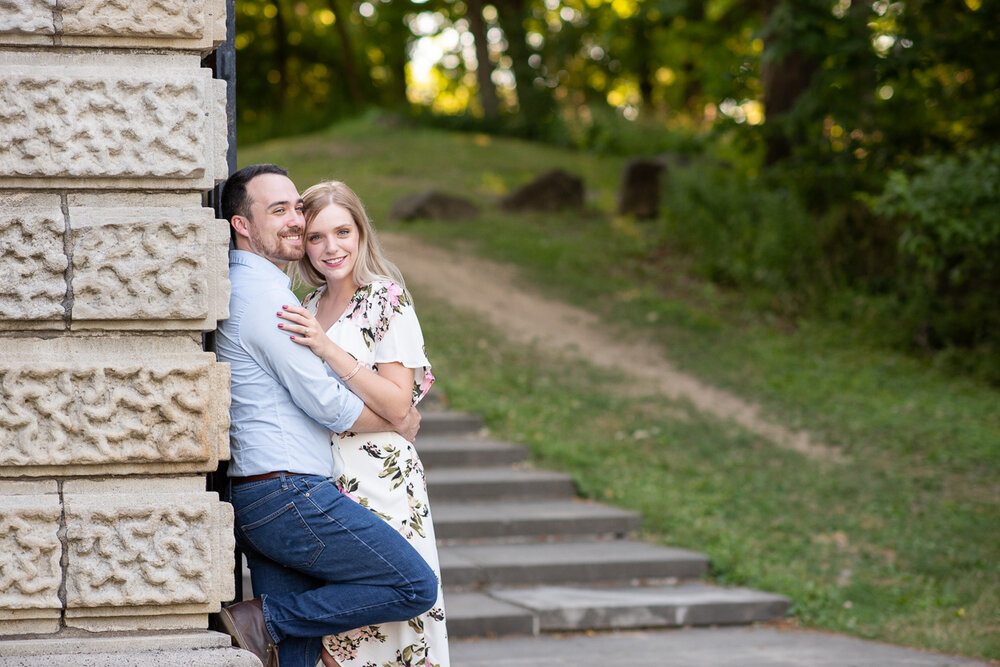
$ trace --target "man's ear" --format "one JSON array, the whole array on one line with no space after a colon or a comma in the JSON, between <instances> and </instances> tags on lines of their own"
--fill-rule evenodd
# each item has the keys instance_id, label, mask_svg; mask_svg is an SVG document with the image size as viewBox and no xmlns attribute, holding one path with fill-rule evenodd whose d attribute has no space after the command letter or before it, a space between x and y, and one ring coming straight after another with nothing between
<instances>
[{"instance_id":1,"label":"man's ear","mask_svg":"<svg viewBox=\"0 0 1000 667\"><path fill-rule=\"evenodd\" d=\"M231 225L237 235L249 238L249 232L248 227L249 221L245 216L239 215L234 215L231 220Z\"/></svg>"}]
</instances>

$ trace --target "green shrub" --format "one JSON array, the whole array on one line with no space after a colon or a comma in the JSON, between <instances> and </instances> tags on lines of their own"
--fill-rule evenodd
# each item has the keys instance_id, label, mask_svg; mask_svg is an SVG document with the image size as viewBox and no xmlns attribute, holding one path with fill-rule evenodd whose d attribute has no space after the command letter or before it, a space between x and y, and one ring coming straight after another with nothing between
<instances>
[{"instance_id":1,"label":"green shrub","mask_svg":"<svg viewBox=\"0 0 1000 667\"><path fill-rule=\"evenodd\" d=\"M1000 177L1000 145L959 155L918 159L915 173L891 172L884 193L876 200L874 211L902 225L899 243L900 262L897 285L907 325L912 328L920 342L930 348L957 346L970 347L1000 341Z\"/></svg>"},{"instance_id":2,"label":"green shrub","mask_svg":"<svg viewBox=\"0 0 1000 667\"><path fill-rule=\"evenodd\" d=\"M799 302L816 287L827 282L817 226L803 204L791 189L748 176L724 165L697 163L687 168L670 167L667 172L661 235L660 242L688 253L701 273L719 283L749 288L762 288L793 297Z\"/></svg>"}]
</instances>

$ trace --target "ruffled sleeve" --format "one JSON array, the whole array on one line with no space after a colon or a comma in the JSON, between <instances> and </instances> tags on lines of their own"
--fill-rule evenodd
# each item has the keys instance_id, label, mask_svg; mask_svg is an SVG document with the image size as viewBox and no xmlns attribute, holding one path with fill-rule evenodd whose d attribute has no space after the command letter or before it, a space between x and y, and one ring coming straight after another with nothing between
<instances>
[{"instance_id":1,"label":"ruffled sleeve","mask_svg":"<svg viewBox=\"0 0 1000 667\"><path fill-rule=\"evenodd\" d=\"M431 371L431 365L425 353L422 331L414 309L408 298L402 296L397 303L387 304L389 313L388 325L375 351L374 364L396 362L414 370L413 405L417 404L426 394L434 382L434 377Z\"/></svg>"}]
</instances>

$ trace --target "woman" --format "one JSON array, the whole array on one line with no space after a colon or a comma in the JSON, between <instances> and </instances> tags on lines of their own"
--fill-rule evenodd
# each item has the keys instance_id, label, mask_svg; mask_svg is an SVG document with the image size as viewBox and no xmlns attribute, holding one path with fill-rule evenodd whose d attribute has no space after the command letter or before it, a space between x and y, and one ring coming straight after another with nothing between
<instances>
[{"instance_id":1,"label":"woman","mask_svg":"<svg viewBox=\"0 0 1000 667\"><path fill-rule=\"evenodd\" d=\"M363 206L355 193L342 182L330 181L315 185L303 193L306 255L295 268L303 281L318 288L304 299L302 307L290 306L277 315L285 320L277 325L291 334L292 341L311 347L371 409L392 423L397 421L426 394L434 380L424 350L420 326L398 269L385 259ZM449 657L438 559L422 464L412 444L394 432L357 435L345 434L334 438L334 455L343 458L345 474L338 480L342 490L402 532L438 575L439 586L438 601L430 611L407 622L380 624L324 638L324 664L344 667L370 665L449 666Z\"/></svg>"}]
</instances>

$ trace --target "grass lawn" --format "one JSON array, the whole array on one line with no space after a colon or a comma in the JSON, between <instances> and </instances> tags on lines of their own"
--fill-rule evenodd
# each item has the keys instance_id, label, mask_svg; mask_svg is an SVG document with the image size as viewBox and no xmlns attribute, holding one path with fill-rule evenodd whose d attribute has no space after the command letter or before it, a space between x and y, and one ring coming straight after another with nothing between
<instances>
[{"instance_id":1,"label":"grass lawn","mask_svg":"<svg viewBox=\"0 0 1000 667\"><path fill-rule=\"evenodd\" d=\"M917 647L1000 660L1000 391L967 379L948 376L919 361L872 345L841 323L779 320L749 305L750 299L691 277L683 257L651 256L640 224L612 216L622 160L481 135L448 133L368 118L336 126L323 133L240 149L240 165L269 160L288 167L301 189L323 178L340 177L357 189L381 229L402 229L386 217L396 197L429 188L476 198L484 208L479 219L460 223L406 222L405 230L437 243L516 265L524 284L600 314L615 335L652 337L678 367L762 404L764 416L793 428L806 428L824 442L844 449L846 463L813 461L659 396L626 400L619 377L503 341L486 325L429 298L417 303L440 388L453 407L482 413L495 434L529 444L538 463L572 472L586 495L642 511L647 539L707 552L716 581L754 586L791 596L796 623ZM588 188L586 213L511 216L490 205L496 196L555 166L582 176Z\"/></svg>"}]
</instances>

